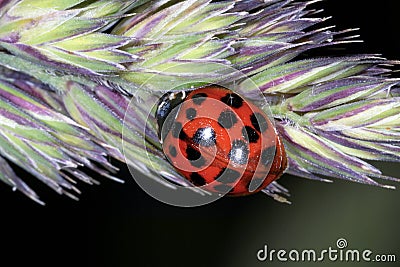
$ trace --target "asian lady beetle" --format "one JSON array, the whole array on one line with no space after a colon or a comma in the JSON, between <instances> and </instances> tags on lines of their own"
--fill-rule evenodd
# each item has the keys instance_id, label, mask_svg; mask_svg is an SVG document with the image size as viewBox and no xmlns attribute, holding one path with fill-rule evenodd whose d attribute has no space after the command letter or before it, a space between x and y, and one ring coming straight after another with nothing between
<instances>
[{"instance_id":1,"label":"asian lady beetle","mask_svg":"<svg viewBox=\"0 0 400 267\"><path fill-rule=\"evenodd\" d=\"M164 153L175 169L196 186L203 186L206 190L217 193L226 193L230 195L246 195L260 191L273 181L279 178L287 167L287 159L282 141L269 119L261 109L232 91L222 87L213 85L187 92L167 93L160 100L156 114L159 130L159 136L162 143Z\"/></svg>"}]
</instances>

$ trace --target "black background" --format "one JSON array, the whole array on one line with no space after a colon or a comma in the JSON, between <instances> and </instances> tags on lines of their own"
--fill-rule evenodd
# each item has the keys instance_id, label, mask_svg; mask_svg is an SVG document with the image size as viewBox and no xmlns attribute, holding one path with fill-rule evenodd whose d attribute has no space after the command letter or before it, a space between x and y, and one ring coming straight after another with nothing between
<instances>
[{"instance_id":1,"label":"black background","mask_svg":"<svg viewBox=\"0 0 400 267\"><path fill-rule=\"evenodd\" d=\"M400 215L400 192L340 181L327 184L284 175L281 181L291 192L292 205L279 204L262 194L241 198L225 198L209 205L196 208L181 208L169 206L155 200L142 191L130 177L126 169L122 169L121 175L127 182L123 185L102 178L100 186L78 185L83 192L79 202L58 195L38 183L28 181L48 205L41 207L18 193L11 192L9 187L0 184L0 254L2 263L9 259L16 265L21 262L41 265L102 266L279 266L283 263L258 263L255 254L265 244L274 249L308 248L323 249L335 245L337 238L346 238L350 248L363 250L367 248L377 253L397 254L400 258L400 244L398 226ZM400 23L395 1L372 1L350 0L346 1L326 0L313 5L317 8L324 8L323 16L334 16L327 24L337 25L337 29L358 28L364 43L348 45L348 52L379 53L390 59L400 59L399 29ZM383 168L385 174L399 176L399 164L382 164L376 165ZM351 266L355 263L331 262L325 261L328 266ZM320 266L312 263L291 263L292 266ZM397 264L370 264L376 266L399 266L399 257ZM364 262L358 266L367 266Z\"/></svg>"}]
</instances>

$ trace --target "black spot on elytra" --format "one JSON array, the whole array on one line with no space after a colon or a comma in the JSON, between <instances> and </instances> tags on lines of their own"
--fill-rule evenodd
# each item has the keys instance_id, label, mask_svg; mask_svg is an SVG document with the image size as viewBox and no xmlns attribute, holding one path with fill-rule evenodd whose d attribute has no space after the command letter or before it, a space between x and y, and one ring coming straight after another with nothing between
<instances>
[{"instance_id":1,"label":"black spot on elytra","mask_svg":"<svg viewBox=\"0 0 400 267\"><path fill-rule=\"evenodd\" d=\"M174 138L178 138L182 140L187 140L188 138L187 134L183 131L182 127L182 123L178 122L174 122L174 123L171 130L172 135Z\"/></svg>"},{"instance_id":2,"label":"black spot on elytra","mask_svg":"<svg viewBox=\"0 0 400 267\"><path fill-rule=\"evenodd\" d=\"M252 178L247 186L248 191L251 192L255 191L256 190L261 186L265 179L266 178L253 178L253 180Z\"/></svg>"},{"instance_id":3,"label":"black spot on elytra","mask_svg":"<svg viewBox=\"0 0 400 267\"><path fill-rule=\"evenodd\" d=\"M270 165L273 161L275 155L276 149L276 147L275 146L271 146L269 147L264 149L261 154L261 162L262 164L267 166Z\"/></svg>"},{"instance_id":4,"label":"black spot on elytra","mask_svg":"<svg viewBox=\"0 0 400 267\"><path fill-rule=\"evenodd\" d=\"M174 122L174 124L172 126L171 131L172 135L174 138L178 138L180 133L182 130L182 124L179 122Z\"/></svg>"},{"instance_id":5,"label":"black spot on elytra","mask_svg":"<svg viewBox=\"0 0 400 267\"><path fill-rule=\"evenodd\" d=\"M191 165L198 168L202 167L205 163L205 159L204 159L199 151L195 149L190 146L189 145L186 149L187 158L190 162Z\"/></svg>"},{"instance_id":6,"label":"black spot on elytra","mask_svg":"<svg viewBox=\"0 0 400 267\"><path fill-rule=\"evenodd\" d=\"M259 138L259 134L257 133L255 129L249 126L246 126L242 128L242 134L243 138L251 143L255 143L257 142Z\"/></svg>"},{"instance_id":7,"label":"black spot on elytra","mask_svg":"<svg viewBox=\"0 0 400 267\"><path fill-rule=\"evenodd\" d=\"M258 131L262 133L268 129L268 123L265 118L262 114L255 112L257 113L253 113L250 117L251 122L254 128Z\"/></svg>"},{"instance_id":8,"label":"black spot on elytra","mask_svg":"<svg viewBox=\"0 0 400 267\"><path fill-rule=\"evenodd\" d=\"M182 140L188 140L188 136L187 135L183 130L184 129L182 129L179 134L179 139Z\"/></svg>"},{"instance_id":9,"label":"black spot on elytra","mask_svg":"<svg viewBox=\"0 0 400 267\"><path fill-rule=\"evenodd\" d=\"M214 146L216 143L216 134L213 128L211 127L205 127L203 128L199 128L195 133L192 139L194 143L198 144L199 145L207 147Z\"/></svg>"},{"instance_id":10,"label":"black spot on elytra","mask_svg":"<svg viewBox=\"0 0 400 267\"><path fill-rule=\"evenodd\" d=\"M217 184L219 185L215 185L214 188L217 192L225 193L230 191L234 188L232 186L224 184Z\"/></svg>"},{"instance_id":11,"label":"black spot on elytra","mask_svg":"<svg viewBox=\"0 0 400 267\"><path fill-rule=\"evenodd\" d=\"M195 109L193 108L188 108L186 111L186 118L190 120L194 119L196 117L197 113Z\"/></svg>"},{"instance_id":12,"label":"black spot on elytra","mask_svg":"<svg viewBox=\"0 0 400 267\"><path fill-rule=\"evenodd\" d=\"M190 179L194 185L195 184L197 186L202 186L206 184L206 180L199 174L195 172L190 174Z\"/></svg>"},{"instance_id":13,"label":"black spot on elytra","mask_svg":"<svg viewBox=\"0 0 400 267\"><path fill-rule=\"evenodd\" d=\"M206 99L208 97L206 93L198 93L192 96L193 103L197 105L201 105Z\"/></svg>"},{"instance_id":14,"label":"black spot on elytra","mask_svg":"<svg viewBox=\"0 0 400 267\"><path fill-rule=\"evenodd\" d=\"M243 99L238 95L234 93L229 93L220 99L220 100L229 106L233 107L234 108L240 108L243 104Z\"/></svg>"},{"instance_id":15,"label":"black spot on elytra","mask_svg":"<svg viewBox=\"0 0 400 267\"><path fill-rule=\"evenodd\" d=\"M240 164L242 165L247 163L248 159L249 150L248 149L248 145L243 140L237 139L232 142L232 146L230 152L228 153L228 157L235 163Z\"/></svg>"},{"instance_id":16,"label":"black spot on elytra","mask_svg":"<svg viewBox=\"0 0 400 267\"><path fill-rule=\"evenodd\" d=\"M170 145L169 148L169 152L172 157L176 157L177 155L177 151L175 147L176 146Z\"/></svg>"},{"instance_id":17,"label":"black spot on elytra","mask_svg":"<svg viewBox=\"0 0 400 267\"><path fill-rule=\"evenodd\" d=\"M221 113L218 119L219 126L220 124L224 129L229 129L238 121L236 116L234 112L230 110L226 110L222 112Z\"/></svg>"},{"instance_id":18,"label":"black spot on elytra","mask_svg":"<svg viewBox=\"0 0 400 267\"><path fill-rule=\"evenodd\" d=\"M229 168L223 168L220 172L216 177L215 180L216 180L221 183L225 183L224 184L236 182L239 177L240 179L240 174L239 172Z\"/></svg>"}]
</instances>

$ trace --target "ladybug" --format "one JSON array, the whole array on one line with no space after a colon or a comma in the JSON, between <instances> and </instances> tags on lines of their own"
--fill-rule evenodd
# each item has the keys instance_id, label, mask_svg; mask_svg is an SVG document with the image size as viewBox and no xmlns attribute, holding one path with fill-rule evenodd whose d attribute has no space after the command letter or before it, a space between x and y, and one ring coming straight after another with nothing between
<instances>
[{"instance_id":1,"label":"ladybug","mask_svg":"<svg viewBox=\"0 0 400 267\"><path fill-rule=\"evenodd\" d=\"M272 123L263 111L257 106L230 90L220 86L212 85L189 91L174 92L165 94L160 100L157 108L156 115L158 126L158 134L166 157L178 172L196 186L202 186L207 191L234 196L247 195L260 191L283 174L287 166L287 159L283 144Z\"/></svg>"}]
</instances>

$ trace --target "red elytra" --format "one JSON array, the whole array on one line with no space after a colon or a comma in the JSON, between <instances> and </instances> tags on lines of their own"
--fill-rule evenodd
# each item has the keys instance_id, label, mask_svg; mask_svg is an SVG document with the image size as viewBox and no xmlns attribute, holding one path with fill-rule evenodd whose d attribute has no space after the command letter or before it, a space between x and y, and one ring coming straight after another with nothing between
<instances>
[{"instance_id":1,"label":"red elytra","mask_svg":"<svg viewBox=\"0 0 400 267\"><path fill-rule=\"evenodd\" d=\"M160 133L164 153L175 169L196 186L204 186L205 190L217 193L226 193L232 196L246 195L258 192L282 175L287 166L287 159L283 143L272 123L261 109L232 91L218 86L209 86L190 91L185 98L180 99L178 104L171 105L166 102L177 99L172 97L163 97L164 101L159 104L165 108L161 111L161 107L157 112L157 119L159 119ZM162 119L158 115L163 112Z\"/></svg>"}]
</instances>

